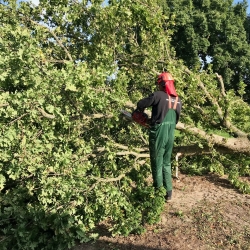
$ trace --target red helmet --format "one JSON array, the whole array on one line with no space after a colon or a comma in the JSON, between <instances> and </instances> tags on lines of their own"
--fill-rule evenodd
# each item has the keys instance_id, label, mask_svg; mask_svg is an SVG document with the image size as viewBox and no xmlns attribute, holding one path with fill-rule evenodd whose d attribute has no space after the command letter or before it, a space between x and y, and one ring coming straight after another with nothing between
<instances>
[{"instance_id":1,"label":"red helmet","mask_svg":"<svg viewBox=\"0 0 250 250\"><path fill-rule=\"evenodd\" d=\"M175 89L174 84L174 80L171 74L166 72L161 73L158 77L157 81L158 85L160 85L164 88L164 92L165 92L169 95L178 97L176 96L178 96Z\"/></svg>"},{"instance_id":2,"label":"red helmet","mask_svg":"<svg viewBox=\"0 0 250 250\"><path fill-rule=\"evenodd\" d=\"M166 83L166 81L172 80L173 82L174 80L171 74L167 72L164 72L160 74L157 79L157 83L159 84L163 82Z\"/></svg>"}]
</instances>

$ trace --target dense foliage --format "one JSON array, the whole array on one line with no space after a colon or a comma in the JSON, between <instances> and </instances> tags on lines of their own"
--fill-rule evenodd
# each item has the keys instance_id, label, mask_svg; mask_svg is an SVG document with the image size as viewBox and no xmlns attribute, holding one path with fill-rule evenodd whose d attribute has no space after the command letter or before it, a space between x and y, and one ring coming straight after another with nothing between
<instances>
[{"instance_id":1,"label":"dense foliage","mask_svg":"<svg viewBox=\"0 0 250 250\"><path fill-rule=\"evenodd\" d=\"M147 142L147 130L120 118L120 110L125 107L132 109L139 99L154 90L154 82L156 74L166 68L174 75L178 92L184 103L181 121L190 127L181 126L176 139L176 149L191 148L190 144L204 150L208 147L210 155L194 155L188 150L180 162L182 168L199 170L207 166L210 171L229 174L230 180L244 192L249 192L249 187L237 177L248 174L250 158L246 148L230 148L230 139L244 138L243 143L248 142L247 136L250 132L250 107L243 99L245 92L245 85L242 79L231 89L226 92L212 68L208 66L208 71L190 70L189 63L175 58L175 50L170 44L177 31L171 14L163 12L167 5L161 5L160 1L110 1L108 6L103 5L102 1L49 1L41 0L38 7L26 2L17 5L15 1L6 1L0 4L0 73L0 117L1 121L0 138L0 188L1 192L0 229L0 242L2 249L66 249L74 245L76 240L83 242L97 237L96 226L104 221L113 234L143 233L145 223L156 223L159 219L164 203L163 190L154 191L152 187ZM217 137L212 141L200 131L215 132L220 135L226 135L224 153L220 154L221 146L217 147ZM190 130L193 126L201 130Z\"/></svg>"},{"instance_id":2,"label":"dense foliage","mask_svg":"<svg viewBox=\"0 0 250 250\"><path fill-rule=\"evenodd\" d=\"M221 1L216 0L200 1L172 0L174 1L166 1L169 3L166 12L170 15L172 20L174 20L174 24L170 25L170 29L174 30L171 42L171 44L175 49L177 57L182 58L190 69L194 70L207 69L211 68L215 72L219 74L223 77L226 88L236 90L239 86L240 81L244 80L245 83L249 83L250 54L249 37L249 29L247 23L247 0L237 5L232 5L233 0ZM244 97L249 100L248 95ZM250 87L246 88L249 92Z\"/></svg>"}]
</instances>

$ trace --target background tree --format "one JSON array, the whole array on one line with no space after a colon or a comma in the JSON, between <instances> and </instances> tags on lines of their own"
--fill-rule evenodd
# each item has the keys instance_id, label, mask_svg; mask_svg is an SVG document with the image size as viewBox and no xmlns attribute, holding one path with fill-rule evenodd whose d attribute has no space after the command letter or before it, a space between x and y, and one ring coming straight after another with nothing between
<instances>
[{"instance_id":1,"label":"background tree","mask_svg":"<svg viewBox=\"0 0 250 250\"><path fill-rule=\"evenodd\" d=\"M175 51L170 45L174 20L168 15L162 15L163 10L157 1L111 1L109 6L103 6L101 1L41 1L38 7L24 2L17 6L15 1L8 1L0 5L0 14L2 22L0 26L0 114L1 120L0 153L0 181L1 195L0 226L1 248L6 249L63 249L74 245L75 240L86 241L97 236L95 229L100 222L105 221L112 233L126 235L132 232L139 233L143 232L145 223L156 223L160 217L164 202L162 189L155 193L150 180L150 171L147 136L147 130L120 118L120 109L126 107L132 110L137 100L153 90L156 73L167 67L176 80L176 86L184 104L181 122L178 127L175 149L182 157L180 163L183 171L191 167L199 171L208 166L207 170L228 174L231 181L243 192L249 192L249 186L239 180L238 176L249 174L249 158L250 107L243 99L245 88L241 83L237 96L233 90L225 91L223 78L211 70L199 72L192 70L174 56Z\"/></svg>"},{"instance_id":2,"label":"background tree","mask_svg":"<svg viewBox=\"0 0 250 250\"><path fill-rule=\"evenodd\" d=\"M249 74L250 60L249 62L250 48L247 36L247 15L246 11L247 7L247 0L232 6L233 0L209 0L205 1L195 0L192 1L180 0L178 1L167 1L168 6L166 13L175 22L167 23L167 25L173 32L171 44L175 49L177 57L183 59L186 65L191 69L195 71L202 69L211 69L221 75L223 78L226 89L233 89L237 92L239 84L242 80L247 86L247 91L249 91ZM249 100L246 94L245 98Z\"/></svg>"}]
</instances>

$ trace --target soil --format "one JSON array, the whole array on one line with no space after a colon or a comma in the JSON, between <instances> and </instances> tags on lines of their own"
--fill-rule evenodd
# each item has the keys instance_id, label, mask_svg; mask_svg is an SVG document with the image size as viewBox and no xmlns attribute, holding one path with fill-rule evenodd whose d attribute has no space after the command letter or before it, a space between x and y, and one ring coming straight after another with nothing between
<instances>
[{"instance_id":1,"label":"soil","mask_svg":"<svg viewBox=\"0 0 250 250\"><path fill-rule=\"evenodd\" d=\"M243 194L234 189L225 176L221 177L213 174L209 174L205 176L188 176L183 174L179 174L179 180L173 179L173 198L171 202L166 203L164 210L161 216L161 220L157 225L146 226L147 232L141 235L132 235L125 237L121 236L113 237L109 235L108 231L103 230L98 240L91 242L77 245L71 250L185 250L192 249L199 250L222 249L228 250L231 249L250 250L250 195ZM246 181L250 181L247 177Z\"/></svg>"}]
</instances>

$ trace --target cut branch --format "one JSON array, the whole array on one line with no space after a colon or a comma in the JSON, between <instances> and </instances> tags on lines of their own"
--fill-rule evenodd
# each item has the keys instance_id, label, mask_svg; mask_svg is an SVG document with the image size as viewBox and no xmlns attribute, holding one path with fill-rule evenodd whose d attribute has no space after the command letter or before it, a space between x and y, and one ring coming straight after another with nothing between
<instances>
[{"instance_id":1,"label":"cut branch","mask_svg":"<svg viewBox=\"0 0 250 250\"><path fill-rule=\"evenodd\" d=\"M180 130L186 131L203 139L204 139L210 144L218 151L222 153L243 153L247 155L250 155L250 142L248 138L247 137L231 138L225 138L225 137L213 134L209 134L199 128L186 126L182 123L178 123L176 127L179 131ZM196 148L198 151L202 151L202 149L199 150Z\"/></svg>"},{"instance_id":2,"label":"cut branch","mask_svg":"<svg viewBox=\"0 0 250 250\"><path fill-rule=\"evenodd\" d=\"M105 117L106 118L110 118L114 116L110 115L109 115L97 113L95 114L83 115L82 117L86 119L91 119L89 118L96 119Z\"/></svg>"}]
</instances>

